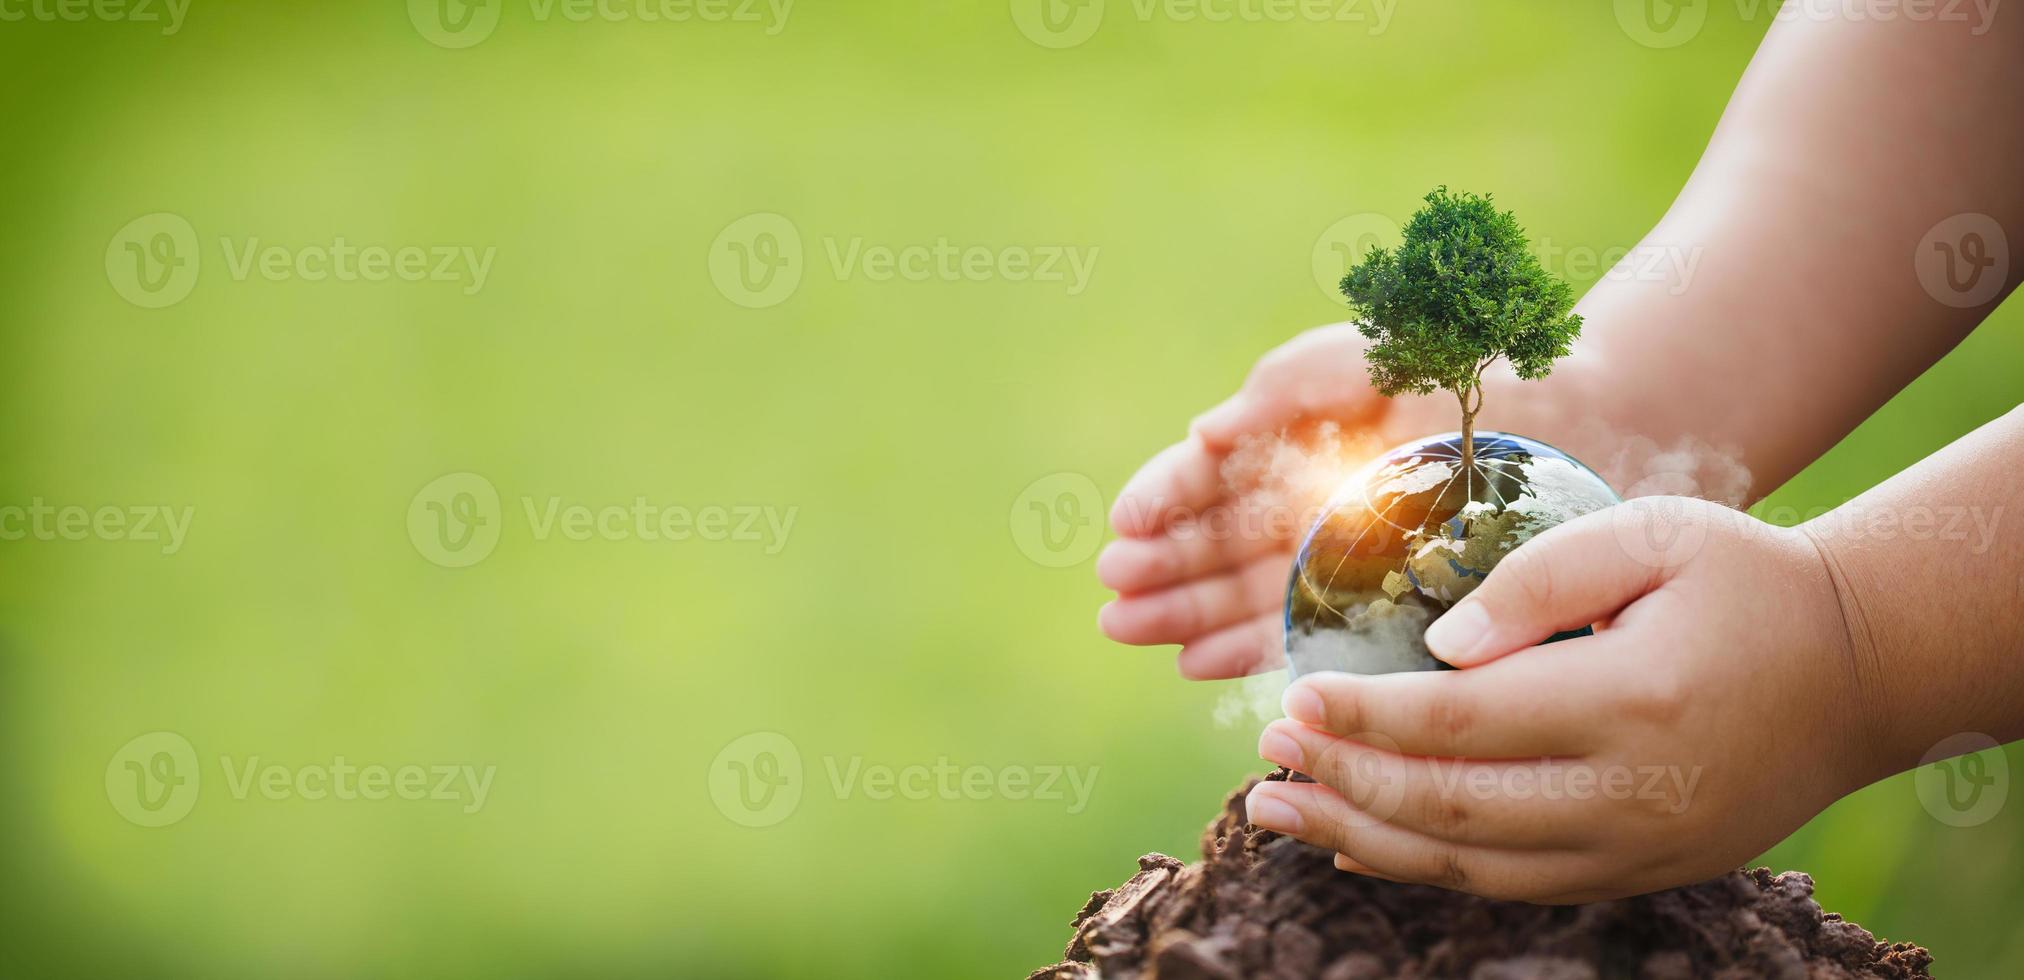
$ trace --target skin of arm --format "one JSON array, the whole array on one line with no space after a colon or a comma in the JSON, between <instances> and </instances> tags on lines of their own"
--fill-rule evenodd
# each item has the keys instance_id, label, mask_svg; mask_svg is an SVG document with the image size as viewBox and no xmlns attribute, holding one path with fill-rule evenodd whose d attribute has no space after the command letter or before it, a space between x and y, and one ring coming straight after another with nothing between
<instances>
[{"instance_id":1,"label":"skin of arm","mask_svg":"<svg viewBox=\"0 0 2024 980\"><path fill-rule=\"evenodd\" d=\"M1674 206L1639 248L1646 252L1676 248L1700 259L1681 296L1667 296L1683 281L1632 280L1597 286L1579 308L1596 334L1577 348L1583 382L1609 400L1602 412L1620 412L1662 443L1679 433L1741 448L1759 497L1794 476L1963 339L2015 285L2024 266L2024 184L2015 171L2024 143L2024 18L1996 17L1979 37L1964 23L1800 18L1775 23L1739 84L1699 165ZM1938 224L1961 212L1986 214L2009 232L2008 268L1988 271L2007 285L1985 304L1963 309L1933 299L1913 264L1922 239Z\"/></svg>"},{"instance_id":2,"label":"skin of arm","mask_svg":"<svg viewBox=\"0 0 2024 980\"><path fill-rule=\"evenodd\" d=\"M1597 283L1576 308L1587 322L1574 351L1544 380L1521 382L1505 368L1486 374L1484 426L1538 437L1586 460L1609 459L1625 434L1669 445L1686 436L1737 452L1753 476L1751 498L1763 495L1817 458L1971 331L2024 273L2024 186L2013 166L2024 153L2024 17L1995 17L1978 36L1967 23L1920 20L1819 20L1802 17L1776 23L1747 70L1701 162L1671 210L1618 270ZM1190 678L1229 678L1278 666L1285 562L1298 530L1206 540L1177 520L1242 506L1220 479L1220 466L1242 439L1327 419L1388 445L1456 427L1456 408L1446 395L1380 399L1362 376L1362 340L1348 324L1311 330L1262 358L1238 393L1195 420L1188 438L1153 457L1121 490L1111 516L1118 535L1097 563L1098 578L1119 595L1098 617L1104 632L1121 643L1182 646L1178 667ZM1961 309L1936 301L1920 283L1913 258L1927 232L1954 214L1985 214L2011 233L2003 288L1983 306ZM1683 256L1693 271L1655 279L1638 271L1649 255Z\"/></svg>"},{"instance_id":3,"label":"skin of arm","mask_svg":"<svg viewBox=\"0 0 2024 980\"><path fill-rule=\"evenodd\" d=\"M1850 642L1849 672L1865 770L1856 774L1867 782L1914 767L1942 739L1961 732L1979 732L2004 743L2024 737L2024 541L2024 494L2019 494L2019 454L2024 452L2024 408L2017 408L1829 514L1801 526L1819 550L1835 584Z\"/></svg>"},{"instance_id":4,"label":"skin of arm","mask_svg":"<svg viewBox=\"0 0 2024 980\"><path fill-rule=\"evenodd\" d=\"M1542 904L1594 901L1705 880L1755 857L1844 794L1917 764L1944 738L1971 731L2005 741L2024 737L2024 666L2016 648L2024 629L2024 546L2015 460L2024 452L2024 408L1983 427L1846 505L1798 528L1780 528L1699 500L1650 497L1586 516L1546 532L1509 556L1426 634L1433 653L1463 670L1382 675L1310 674L1288 687L1285 719L1263 732L1259 754L1316 782L1262 782L1248 798L1250 822L1336 851L1339 869ZM1596 635L1535 647L1556 630L1603 622Z\"/></svg>"}]
</instances>

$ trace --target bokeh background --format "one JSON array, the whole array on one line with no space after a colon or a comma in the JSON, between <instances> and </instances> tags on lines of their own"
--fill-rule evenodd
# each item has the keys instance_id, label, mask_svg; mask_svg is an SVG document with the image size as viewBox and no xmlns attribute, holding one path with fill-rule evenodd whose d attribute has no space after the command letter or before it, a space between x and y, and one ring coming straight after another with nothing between
<instances>
[{"instance_id":1,"label":"bokeh background","mask_svg":"<svg viewBox=\"0 0 2024 980\"><path fill-rule=\"evenodd\" d=\"M1635 244L1686 178L1769 19L1769 5L1701 4L1706 18L1658 35L1600 4L1336 3L1343 21L1190 20L1122 0L1049 22L1029 3L803 3L675 9L761 18L644 21L631 0L576 18L547 2L194 3L176 25L97 16L0 22L0 505L193 508L180 549L109 534L0 542L0 973L36 976L1008 976L1054 960L1087 891L1119 882L1145 850L1187 854L1226 789L1257 768L1254 725L1217 723L1231 687L1178 680L1168 653L1116 647L1096 635L1095 504L1287 335L1341 317L1311 268L1322 232L1360 213L1403 217L1434 183L1494 192L1541 237L1593 252ZM1931 817L1906 775L1842 801L1765 858L1816 875L1821 902L1891 938L1927 943L1955 978L2024 974L2024 935L1999 924L2024 896L2024 806L1964 829ZM2024 318L2017 302L1770 502L1801 511L1840 502L2024 399ZM327 765L491 766L484 802L233 794L225 767ZM486 281L334 281L233 269L245 247L329 245L464 247L493 256ZM631 506L753 508L794 523L775 540L541 536L524 508ZM1048 766L1096 774L1087 797L1021 798L1000 788L887 799L831 776L936 764L1043 776ZM180 820L147 828L118 799L130 739L168 731L193 747L200 793ZM130 303L129 222L163 212L183 220L195 238L137 239L143 255L196 260L186 293L158 309ZM432 522L484 498L432 482L462 472L496 492L496 547L482 555L431 545ZM991 250L982 274L879 275L852 255L942 242ZM1085 282L1024 276L1005 250L1057 248L1095 257ZM1561 266L1582 287L1602 270Z\"/></svg>"}]
</instances>

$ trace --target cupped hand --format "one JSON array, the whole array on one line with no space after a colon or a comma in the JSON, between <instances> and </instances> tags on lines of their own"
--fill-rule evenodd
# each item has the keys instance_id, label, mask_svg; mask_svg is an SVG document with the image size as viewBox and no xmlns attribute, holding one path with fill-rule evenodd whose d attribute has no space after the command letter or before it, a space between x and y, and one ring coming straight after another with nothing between
<instances>
[{"instance_id":1,"label":"cupped hand","mask_svg":"<svg viewBox=\"0 0 2024 980\"><path fill-rule=\"evenodd\" d=\"M1289 719L1272 723L1261 736L1260 755L1317 781L1261 783L1248 798L1251 822L1338 852L1337 867L1357 873L1539 903L1589 902L1705 880L1756 856L1843 794L1876 777L1864 689L1839 595L1822 553L1803 530L1774 527L1704 501L1645 497L1553 528L1505 557L1477 590L1436 621L1426 636L1432 652L1461 670L1369 676L1315 673L1292 684L1284 700ZM1556 631L1607 621L1596 635L1535 647Z\"/></svg>"},{"instance_id":2,"label":"cupped hand","mask_svg":"<svg viewBox=\"0 0 2024 980\"><path fill-rule=\"evenodd\" d=\"M1420 399L1386 400L1370 388L1362 355L1365 342L1351 323L1309 330L1262 357L1237 393L1196 419L1187 438L1154 456L1120 491L1110 516L1118 538L1105 548L1096 565L1101 582L1120 595L1100 612L1100 626L1111 639L1134 645L1180 644L1179 667L1184 676L1201 679L1237 677L1275 667L1282 662L1282 608L1291 552L1305 526L1280 500L1265 506L1248 500L1224 478L1224 464L1247 436L1271 436L1306 423L1334 422L1377 447L1454 426Z\"/></svg>"}]
</instances>

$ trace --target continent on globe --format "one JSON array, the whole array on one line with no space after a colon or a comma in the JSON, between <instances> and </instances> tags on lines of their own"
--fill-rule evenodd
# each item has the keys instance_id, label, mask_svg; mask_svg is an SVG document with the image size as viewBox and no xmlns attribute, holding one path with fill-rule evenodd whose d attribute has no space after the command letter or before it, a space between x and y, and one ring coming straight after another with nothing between
<instances>
[{"instance_id":1,"label":"continent on globe","mask_svg":"<svg viewBox=\"0 0 2024 980\"><path fill-rule=\"evenodd\" d=\"M1289 583L1285 615L1286 654L1293 676L1329 670L1366 674L1446 668L1428 652L1422 635L1432 621L1475 588L1505 555L1545 529L1619 502L1609 485L1582 463L1544 443L1505 433L1477 432L1472 465L1464 471L1461 433L1436 436L1392 449L1357 472L1332 497L1300 546ZM1591 632L1585 628L1554 636L1555 640Z\"/></svg>"}]
</instances>

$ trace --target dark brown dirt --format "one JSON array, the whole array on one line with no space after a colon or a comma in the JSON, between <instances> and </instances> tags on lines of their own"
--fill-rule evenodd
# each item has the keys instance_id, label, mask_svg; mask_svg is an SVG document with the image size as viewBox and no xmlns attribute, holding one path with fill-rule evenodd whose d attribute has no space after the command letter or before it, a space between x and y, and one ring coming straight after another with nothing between
<instances>
[{"instance_id":1,"label":"dark brown dirt","mask_svg":"<svg viewBox=\"0 0 2024 980\"><path fill-rule=\"evenodd\" d=\"M1139 872L1118 888L1095 892L1076 918L1065 961L1030 974L1029 980L1159 980L1454 978L1458 980L1602 980L1609 977L1642 980L1828 980L1929 977L1930 954L1911 943L1886 944L1812 901L1813 880L1801 873L1743 870L1700 884L1630 899L1567 907L1547 907L1484 899L1431 887L1394 884L1336 871L1327 851L1246 825L1242 803L1249 784L1233 793L1202 839L1202 862L1191 865L1158 853L1139 858Z\"/></svg>"}]
</instances>

